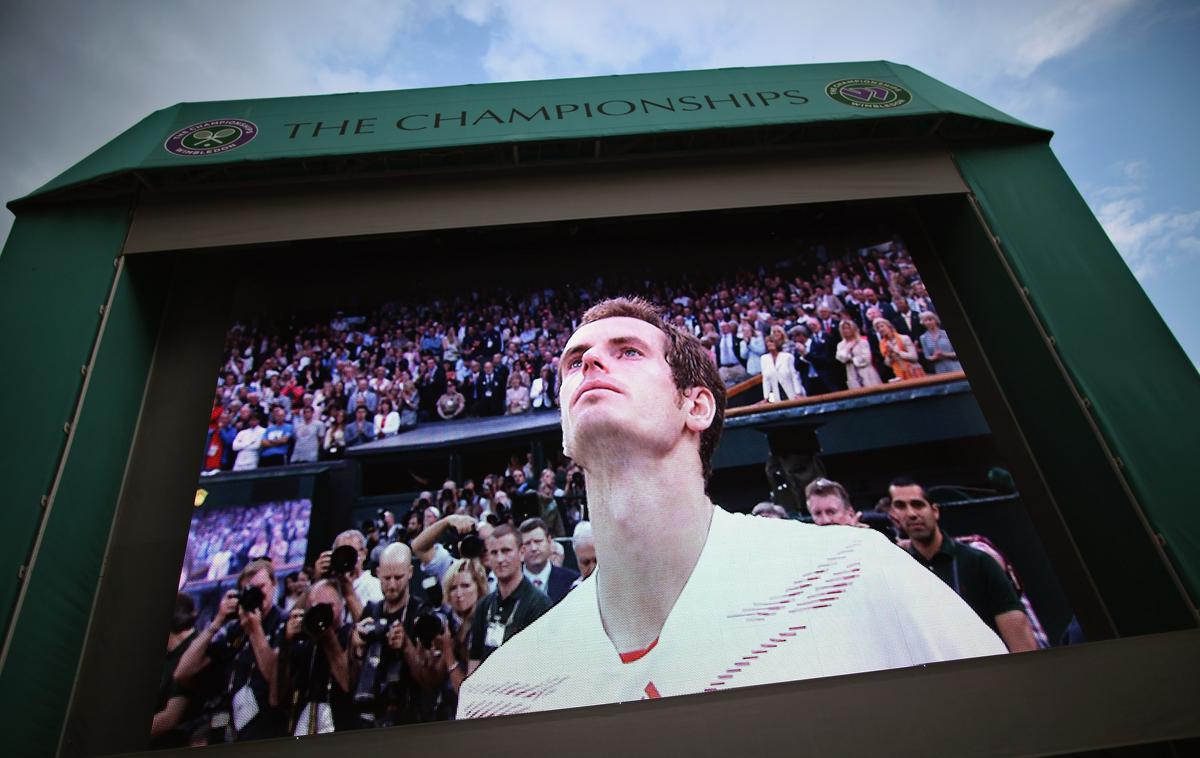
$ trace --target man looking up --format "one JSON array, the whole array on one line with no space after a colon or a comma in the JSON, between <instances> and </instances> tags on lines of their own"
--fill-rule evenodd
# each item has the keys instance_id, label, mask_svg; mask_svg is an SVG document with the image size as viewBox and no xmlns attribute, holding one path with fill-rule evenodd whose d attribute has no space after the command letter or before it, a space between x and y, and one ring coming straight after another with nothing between
<instances>
[{"instance_id":1,"label":"man looking up","mask_svg":"<svg viewBox=\"0 0 1200 758\"><path fill-rule=\"evenodd\" d=\"M491 656L461 687L458 719L614 702L920 664L933 661L1005 652L1003 644L954 593L873 530L817 528L795 522L734 515L713 506L705 491L723 420L725 393L720 376L697 338L663 322L659 310L643 300L622 298L599 303L587 311L564 349L560 395L564 450L586 473L587 496L599 568L553 610ZM493 567L503 587L515 585L492 552ZM757 577L750 590L745 577Z\"/></svg>"},{"instance_id":2,"label":"man looking up","mask_svg":"<svg viewBox=\"0 0 1200 758\"><path fill-rule=\"evenodd\" d=\"M1011 653L1038 649L1029 619L1013 586L1002 568L991 556L960 543L945 534L939 526L940 510L936 503L931 502L923 486L910 479L902 477L894 480L889 487L890 502L889 518L912 541L908 551L922 565L929 569L964 599L986 624L999 634Z\"/></svg>"}]
</instances>

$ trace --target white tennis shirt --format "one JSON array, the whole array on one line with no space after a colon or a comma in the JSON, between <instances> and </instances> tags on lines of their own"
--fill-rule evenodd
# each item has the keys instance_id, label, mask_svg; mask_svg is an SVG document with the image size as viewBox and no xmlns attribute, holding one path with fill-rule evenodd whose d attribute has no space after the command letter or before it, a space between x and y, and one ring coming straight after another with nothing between
<instances>
[{"instance_id":1,"label":"white tennis shirt","mask_svg":"<svg viewBox=\"0 0 1200 758\"><path fill-rule=\"evenodd\" d=\"M669 616L655 646L635 660L624 662L602 628L593 574L540 619L495 651L461 687L457 718L475 718L722 690L730 688L917 665L930 662L1006 653L1005 645L947 585L874 530L841 526L820 526L729 513L717 507L702 554Z\"/></svg>"}]
</instances>

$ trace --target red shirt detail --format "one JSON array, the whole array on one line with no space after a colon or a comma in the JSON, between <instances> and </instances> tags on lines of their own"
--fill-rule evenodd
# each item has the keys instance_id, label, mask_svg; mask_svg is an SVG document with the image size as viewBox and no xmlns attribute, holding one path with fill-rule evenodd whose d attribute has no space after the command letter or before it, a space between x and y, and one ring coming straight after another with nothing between
<instances>
[{"instance_id":1,"label":"red shirt detail","mask_svg":"<svg viewBox=\"0 0 1200 758\"><path fill-rule=\"evenodd\" d=\"M619 653L620 660L624 663L631 663L640 659L650 652L657 644L659 640L656 637L647 648L624 653Z\"/></svg>"}]
</instances>

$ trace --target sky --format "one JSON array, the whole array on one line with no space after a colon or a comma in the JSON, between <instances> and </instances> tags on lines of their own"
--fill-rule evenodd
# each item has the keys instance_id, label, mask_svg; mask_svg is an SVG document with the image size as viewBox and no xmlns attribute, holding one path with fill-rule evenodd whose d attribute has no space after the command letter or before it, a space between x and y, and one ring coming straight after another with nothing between
<instances>
[{"instance_id":1,"label":"sky","mask_svg":"<svg viewBox=\"0 0 1200 758\"><path fill-rule=\"evenodd\" d=\"M1194 364L1200 364L1200 320L1191 317L1200 277L1200 143L1196 138L1200 101L1190 86L1200 67L1200 2L1181 0L939 0L810 2L806 0L343 0L337 3L263 0L232 5L188 0L111 0L95 3L58 0L0 0L0 197L6 202L31 192L153 111L177 102L287 96L654 71L884 59L913 66L1024 121L1055 131L1051 147ZM14 216L6 208L0 211L0 238L7 238ZM1120 304L1106 304L1100 317L1120 318Z\"/></svg>"}]
</instances>

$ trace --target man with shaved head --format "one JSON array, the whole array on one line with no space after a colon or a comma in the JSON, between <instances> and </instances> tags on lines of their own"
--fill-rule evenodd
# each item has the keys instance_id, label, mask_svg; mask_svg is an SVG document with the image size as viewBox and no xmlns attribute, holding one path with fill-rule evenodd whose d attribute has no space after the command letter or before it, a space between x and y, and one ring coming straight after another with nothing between
<instances>
[{"instance_id":1,"label":"man with shaved head","mask_svg":"<svg viewBox=\"0 0 1200 758\"><path fill-rule=\"evenodd\" d=\"M387 726L431 720L435 703L428 685L431 677L428 656L422 655L415 631L417 618L431 610L409 592L413 568L411 548L402 543L392 543L382 552L377 572L384 599L365 604L362 620L356 626L352 640L355 657L361 661L363 670L359 681L357 698L371 706L372 712L365 717L376 726Z\"/></svg>"}]
</instances>

